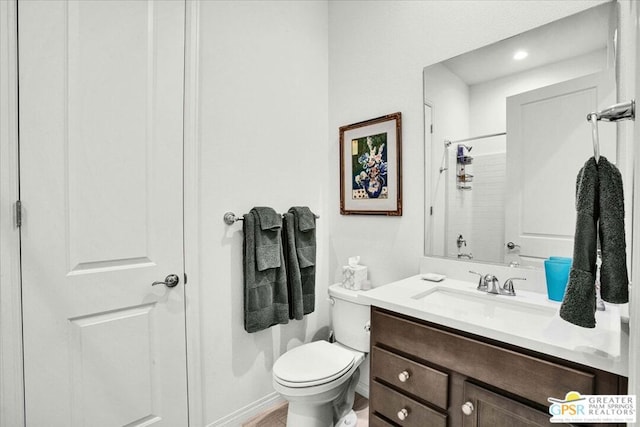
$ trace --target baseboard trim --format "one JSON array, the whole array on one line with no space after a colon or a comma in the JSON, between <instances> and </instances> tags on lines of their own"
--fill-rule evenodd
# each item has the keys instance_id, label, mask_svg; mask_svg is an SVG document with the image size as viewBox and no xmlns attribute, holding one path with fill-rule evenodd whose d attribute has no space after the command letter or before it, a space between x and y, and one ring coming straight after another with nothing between
<instances>
[{"instance_id":1,"label":"baseboard trim","mask_svg":"<svg viewBox=\"0 0 640 427\"><path fill-rule=\"evenodd\" d=\"M247 421L271 407L285 403L285 399L280 396L277 392L274 392L244 407L239 409L224 417L219 419L212 423L207 425L207 427L240 426Z\"/></svg>"},{"instance_id":2,"label":"baseboard trim","mask_svg":"<svg viewBox=\"0 0 640 427\"><path fill-rule=\"evenodd\" d=\"M368 399L369 397L369 383L359 382L356 387L355 391L362 396Z\"/></svg>"}]
</instances>

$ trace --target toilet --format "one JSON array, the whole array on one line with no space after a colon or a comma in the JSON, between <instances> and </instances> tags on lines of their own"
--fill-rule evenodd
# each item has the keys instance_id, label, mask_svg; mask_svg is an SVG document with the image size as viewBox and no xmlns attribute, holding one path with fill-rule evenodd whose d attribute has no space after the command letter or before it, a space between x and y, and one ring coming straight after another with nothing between
<instances>
[{"instance_id":1,"label":"toilet","mask_svg":"<svg viewBox=\"0 0 640 427\"><path fill-rule=\"evenodd\" d=\"M288 351L277 359L273 367L273 387L289 402L287 421L287 425L298 427L332 427L338 420L341 426L355 425L353 414L345 415L351 407L343 408L353 402L353 396L358 376L358 369L369 350L370 338L369 334L370 306L357 298L362 291L348 290L339 284L329 286L329 294L332 305L331 316L336 342L317 341L301 345ZM334 419L335 407L339 413L335 415L343 419Z\"/></svg>"}]
</instances>

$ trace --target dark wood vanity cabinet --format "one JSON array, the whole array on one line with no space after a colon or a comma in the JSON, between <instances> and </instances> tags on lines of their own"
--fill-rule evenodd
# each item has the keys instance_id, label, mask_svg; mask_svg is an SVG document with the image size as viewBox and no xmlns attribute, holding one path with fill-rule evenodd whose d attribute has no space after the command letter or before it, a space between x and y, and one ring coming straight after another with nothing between
<instances>
[{"instance_id":1,"label":"dark wood vanity cabinet","mask_svg":"<svg viewBox=\"0 0 640 427\"><path fill-rule=\"evenodd\" d=\"M464 387L464 402L471 402L474 406L473 410L470 415L463 417L462 426L467 427L492 426L546 426L550 425L548 414L539 410L469 382L465 382ZM560 426L567 424L553 424Z\"/></svg>"},{"instance_id":2,"label":"dark wood vanity cabinet","mask_svg":"<svg viewBox=\"0 0 640 427\"><path fill-rule=\"evenodd\" d=\"M624 377L470 334L372 307L371 322L370 426L470 427L550 426L547 397L563 398L568 391L578 391L582 394L626 394L627 383Z\"/></svg>"}]
</instances>

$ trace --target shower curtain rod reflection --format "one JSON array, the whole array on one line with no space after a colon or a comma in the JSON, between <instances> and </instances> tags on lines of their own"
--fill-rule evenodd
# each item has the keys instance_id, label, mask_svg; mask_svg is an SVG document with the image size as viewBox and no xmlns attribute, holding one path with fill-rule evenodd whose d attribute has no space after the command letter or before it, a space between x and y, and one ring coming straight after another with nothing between
<instances>
[{"instance_id":1,"label":"shower curtain rod reflection","mask_svg":"<svg viewBox=\"0 0 640 427\"><path fill-rule=\"evenodd\" d=\"M487 138L506 135L506 132L500 132L502 133L497 133L484 135L473 137L462 139L452 141L448 140L444 140L445 147L449 147L451 144L465 142L470 141Z\"/></svg>"}]
</instances>

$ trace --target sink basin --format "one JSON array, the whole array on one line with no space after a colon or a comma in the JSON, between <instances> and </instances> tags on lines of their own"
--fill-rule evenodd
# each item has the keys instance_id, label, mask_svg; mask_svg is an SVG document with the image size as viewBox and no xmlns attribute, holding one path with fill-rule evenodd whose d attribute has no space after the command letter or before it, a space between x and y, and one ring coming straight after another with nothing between
<instances>
[{"instance_id":1,"label":"sink basin","mask_svg":"<svg viewBox=\"0 0 640 427\"><path fill-rule=\"evenodd\" d=\"M436 286L428 290L414 294L411 298L414 302L413 306L417 309L458 322L494 330L544 343L552 342L561 347L615 358L620 356L620 316L617 308L609 306L607 310L596 312L596 328L592 329L578 327L561 319L558 314L560 303L551 302L543 298L536 298L528 293L522 292L515 296L496 295L469 289L463 289L440 286Z\"/></svg>"},{"instance_id":2,"label":"sink basin","mask_svg":"<svg viewBox=\"0 0 640 427\"><path fill-rule=\"evenodd\" d=\"M520 323L539 322L548 322L556 316L557 308L529 303L512 296L502 296L480 292L470 292L446 288L438 287L415 295L411 299L420 300L431 313L457 318L463 321L472 322L481 322L486 326L497 326L511 319Z\"/></svg>"}]
</instances>

